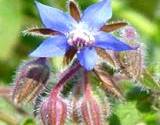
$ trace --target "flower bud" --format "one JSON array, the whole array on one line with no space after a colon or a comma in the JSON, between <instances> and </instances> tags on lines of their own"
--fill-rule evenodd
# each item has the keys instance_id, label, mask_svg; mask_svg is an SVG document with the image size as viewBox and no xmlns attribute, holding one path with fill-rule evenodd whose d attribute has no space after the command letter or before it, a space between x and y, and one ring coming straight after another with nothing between
<instances>
[{"instance_id":1,"label":"flower bud","mask_svg":"<svg viewBox=\"0 0 160 125\"><path fill-rule=\"evenodd\" d=\"M45 58L38 58L29 61L21 66L18 71L16 75L15 82L15 87L13 91L13 97L12 97L14 102L17 103L21 103L25 101L30 101L34 99L36 95L38 95L43 88L44 87L45 87L49 78L50 72L50 71L47 59Z\"/></svg>"},{"instance_id":2,"label":"flower bud","mask_svg":"<svg viewBox=\"0 0 160 125\"><path fill-rule=\"evenodd\" d=\"M58 95L60 95L62 90L63 90L64 86L67 82L68 80L72 78L73 75L79 70L80 66L80 64L76 61L73 65L62 73L60 78L59 79L59 80L51 90L49 98L45 101L47 102L43 102L41 107L40 110L41 117L44 124L45 125L64 125L66 120L68 111L67 108L67 104L64 99L63 99Z\"/></svg>"},{"instance_id":3,"label":"flower bud","mask_svg":"<svg viewBox=\"0 0 160 125\"><path fill-rule=\"evenodd\" d=\"M131 46L135 47L139 47L136 50L128 51L117 53L115 55L116 59L115 57L117 63L121 70L123 74L129 78L133 79L134 80L139 80L140 77L142 73L144 67L143 50L144 52L142 45L139 41L137 32L136 31L133 27L129 26L125 28L124 27L124 31L123 29L121 36L122 36L122 41L124 41Z\"/></svg>"},{"instance_id":4,"label":"flower bud","mask_svg":"<svg viewBox=\"0 0 160 125\"><path fill-rule=\"evenodd\" d=\"M100 106L93 98L88 99L90 98L86 99L84 99L81 105L81 111L84 122L86 125L102 125L102 116Z\"/></svg>"},{"instance_id":5,"label":"flower bud","mask_svg":"<svg viewBox=\"0 0 160 125\"><path fill-rule=\"evenodd\" d=\"M81 104L80 109L84 123L87 125L101 125L103 124L102 117L101 105L97 102L95 98L92 97L92 89L90 83L90 81L88 77L88 72L87 74L84 70L84 83L83 83L84 85L83 90L84 88L83 92L84 90L83 94L84 93L83 99Z\"/></svg>"},{"instance_id":6,"label":"flower bud","mask_svg":"<svg viewBox=\"0 0 160 125\"><path fill-rule=\"evenodd\" d=\"M131 41L137 39L138 37L136 30L131 26L128 26L122 30L121 35L123 38L129 41Z\"/></svg>"},{"instance_id":7,"label":"flower bud","mask_svg":"<svg viewBox=\"0 0 160 125\"><path fill-rule=\"evenodd\" d=\"M41 119L44 125L64 125L65 123L65 122L67 115L67 105L62 98L58 97L53 98L49 97L46 101L43 102L40 108L40 113Z\"/></svg>"},{"instance_id":8,"label":"flower bud","mask_svg":"<svg viewBox=\"0 0 160 125\"><path fill-rule=\"evenodd\" d=\"M43 124L46 125L48 125L48 99L47 99L43 101L40 107L39 113L41 114L39 114Z\"/></svg>"}]
</instances>

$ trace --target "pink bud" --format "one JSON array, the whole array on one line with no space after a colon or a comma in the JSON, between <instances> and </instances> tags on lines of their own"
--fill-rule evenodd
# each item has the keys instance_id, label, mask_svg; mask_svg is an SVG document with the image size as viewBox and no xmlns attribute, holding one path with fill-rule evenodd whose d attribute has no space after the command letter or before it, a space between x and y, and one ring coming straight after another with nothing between
<instances>
[{"instance_id":1,"label":"pink bud","mask_svg":"<svg viewBox=\"0 0 160 125\"><path fill-rule=\"evenodd\" d=\"M44 125L64 125L65 123L65 122L67 115L67 105L62 98L58 97L54 97L54 98L49 97L46 101L43 102L40 109L40 113L42 121Z\"/></svg>"},{"instance_id":2,"label":"pink bud","mask_svg":"<svg viewBox=\"0 0 160 125\"><path fill-rule=\"evenodd\" d=\"M127 26L127 27L123 29L122 33L122 37L123 37L128 40L133 40L137 39L137 33L135 29L131 26Z\"/></svg>"},{"instance_id":3,"label":"pink bud","mask_svg":"<svg viewBox=\"0 0 160 125\"><path fill-rule=\"evenodd\" d=\"M67 105L66 103L59 95L65 84L67 80L69 80L77 71L80 67L79 62L78 64L76 61L75 66L72 67L72 66L63 73L60 78L56 85L53 87L50 93L50 95L48 99L44 102L42 104L40 110L41 117L44 124L45 125L64 125L65 123L65 121L67 117Z\"/></svg>"},{"instance_id":4,"label":"pink bud","mask_svg":"<svg viewBox=\"0 0 160 125\"><path fill-rule=\"evenodd\" d=\"M88 73L84 71L84 93L83 91L84 95L83 100L81 104L80 109L82 116L83 119L85 124L88 125L102 125L102 112L100 108L102 107L97 103L97 102L92 96L92 90L90 84L89 78L88 77Z\"/></svg>"},{"instance_id":5,"label":"pink bud","mask_svg":"<svg viewBox=\"0 0 160 125\"><path fill-rule=\"evenodd\" d=\"M84 99L84 100L81 105L81 111L83 119L86 125L102 125L102 120L101 116L102 118L100 107L96 101L92 98L88 99Z\"/></svg>"},{"instance_id":6,"label":"pink bud","mask_svg":"<svg viewBox=\"0 0 160 125\"><path fill-rule=\"evenodd\" d=\"M46 101L43 101L40 107L40 113L39 111L41 119L44 125L48 125L48 99L44 100Z\"/></svg>"},{"instance_id":7,"label":"pink bud","mask_svg":"<svg viewBox=\"0 0 160 125\"><path fill-rule=\"evenodd\" d=\"M114 53L115 59L115 61L119 67L121 71L121 75L122 73L127 79L131 79L135 81L139 80L141 77L145 66L144 63L144 48L141 42L140 43L139 35L136 31L134 27L130 26L126 26L122 31L122 41L124 41L129 45L133 47L136 47L137 49L133 51L127 51L119 53Z\"/></svg>"},{"instance_id":8,"label":"pink bud","mask_svg":"<svg viewBox=\"0 0 160 125\"><path fill-rule=\"evenodd\" d=\"M46 58L37 58L39 59L34 59L29 61L21 66L17 72L15 80L16 85L13 91L13 97L12 97L14 102L17 103L21 103L25 101L30 101L34 99L46 85L49 78L50 72L50 71L47 60Z\"/></svg>"}]
</instances>

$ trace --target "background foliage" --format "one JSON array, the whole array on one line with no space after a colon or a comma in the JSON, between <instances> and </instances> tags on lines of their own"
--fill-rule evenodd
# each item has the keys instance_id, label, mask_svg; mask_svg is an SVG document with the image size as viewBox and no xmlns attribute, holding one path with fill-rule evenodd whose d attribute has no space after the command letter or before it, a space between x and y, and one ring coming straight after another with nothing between
<instances>
[{"instance_id":1,"label":"background foliage","mask_svg":"<svg viewBox=\"0 0 160 125\"><path fill-rule=\"evenodd\" d=\"M23 36L21 32L28 27L37 26L42 26L33 0L0 0L0 86L12 86L12 79L15 72L16 68L21 62L22 60L27 59L27 55L37 46L39 45L41 40L37 38L29 36ZM160 28L160 0L112 0L113 13L113 17L111 21L125 20L135 27L140 35L142 40L146 46L145 60L146 65L152 72L154 77L158 80L160 80ZM160 98L159 94L154 94L149 91L143 90L139 87L136 87L133 83L129 82L122 83L122 89L126 96L126 101L121 101L115 100L111 98L112 110L112 114L109 118L109 125L160 125ZM24 109L20 109L5 99L1 97L0 100L0 125L36 125L36 120L32 118L30 105L26 105ZM40 2L61 8L62 9L66 10L65 6L66 2L65 0L41 0ZM78 0L78 1L82 10L97 0L95 0ZM29 113L26 109L30 110Z\"/></svg>"}]
</instances>

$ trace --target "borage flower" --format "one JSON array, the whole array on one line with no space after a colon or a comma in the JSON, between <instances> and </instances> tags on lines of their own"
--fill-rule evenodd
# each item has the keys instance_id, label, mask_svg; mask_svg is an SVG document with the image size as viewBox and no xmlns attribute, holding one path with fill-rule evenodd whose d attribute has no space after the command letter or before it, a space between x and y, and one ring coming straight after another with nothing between
<instances>
[{"instance_id":1,"label":"borage flower","mask_svg":"<svg viewBox=\"0 0 160 125\"><path fill-rule=\"evenodd\" d=\"M76 55L81 65L87 70L92 70L96 63L97 59L97 54L96 49L98 48L116 51L124 51L131 50L135 49L124 43L119 40L107 32L109 32L119 28L127 24L122 22L114 24L106 25L104 24L112 17L112 12L110 4L110 0L104 0L90 6L81 14L79 9L75 1L70 0L68 6L69 4L69 10L70 14L64 12L58 9L47 6L37 2L36 3L38 9L43 23L46 28L36 29L31 29L27 31L34 33L39 33L43 35L47 35L49 36L35 51L31 53L31 56L36 57L47 57L60 56L65 55L64 58L66 63L70 62L73 58Z\"/></svg>"}]
</instances>

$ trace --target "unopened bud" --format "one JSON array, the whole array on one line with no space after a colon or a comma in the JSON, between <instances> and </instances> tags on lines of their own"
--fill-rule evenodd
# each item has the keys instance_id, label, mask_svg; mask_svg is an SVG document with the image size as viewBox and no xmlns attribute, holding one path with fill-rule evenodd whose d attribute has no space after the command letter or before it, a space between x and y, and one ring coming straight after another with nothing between
<instances>
[{"instance_id":1,"label":"unopened bud","mask_svg":"<svg viewBox=\"0 0 160 125\"><path fill-rule=\"evenodd\" d=\"M131 26L127 26L124 28L123 29L121 33L121 36L125 39L130 41L134 40L138 38L138 35L135 29Z\"/></svg>"},{"instance_id":2,"label":"unopened bud","mask_svg":"<svg viewBox=\"0 0 160 125\"><path fill-rule=\"evenodd\" d=\"M47 59L45 58L38 58L29 61L21 66L18 71L16 75L15 82L15 87L13 91L13 97L12 97L14 102L17 103L21 103L25 101L30 101L34 99L46 85L49 78L50 72L50 71Z\"/></svg>"},{"instance_id":3,"label":"unopened bud","mask_svg":"<svg viewBox=\"0 0 160 125\"><path fill-rule=\"evenodd\" d=\"M86 125L100 125L104 124L102 122L102 116L100 106L93 98L89 98L91 99L84 99L81 105L81 111L84 122Z\"/></svg>"},{"instance_id":4,"label":"unopened bud","mask_svg":"<svg viewBox=\"0 0 160 125\"><path fill-rule=\"evenodd\" d=\"M92 89L90 83L90 81L88 77L88 73L84 72L85 73L84 76L84 92L83 92L84 94L82 102L80 106L80 109L84 123L87 125L103 125L102 116L101 105L97 102L95 98L93 98L92 93Z\"/></svg>"},{"instance_id":5,"label":"unopened bud","mask_svg":"<svg viewBox=\"0 0 160 125\"><path fill-rule=\"evenodd\" d=\"M41 120L44 125L49 125L48 122L48 97L47 99L43 101L40 107L39 114L40 112L39 116L40 115Z\"/></svg>"},{"instance_id":6,"label":"unopened bud","mask_svg":"<svg viewBox=\"0 0 160 125\"><path fill-rule=\"evenodd\" d=\"M122 41L124 41L131 46L135 47L139 47L136 50L128 51L117 53L115 54L116 58L115 58L117 63L119 66L122 72L123 73L129 78L133 79L134 80L138 80L140 77L142 73L144 66L144 60L143 53L144 49L142 45L142 43L140 43L138 38L138 34L134 28L130 26L129 26L125 28L124 29L122 32Z\"/></svg>"},{"instance_id":7,"label":"unopened bud","mask_svg":"<svg viewBox=\"0 0 160 125\"><path fill-rule=\"evenodd\" d=\"M52 98L50 97L45 101L43 102L40 108L40 111L41 119L44 125L64 125L65 123L65 122L67 115L67 105L63 99L59 97Z\"/></svg>"}]
</instances>

